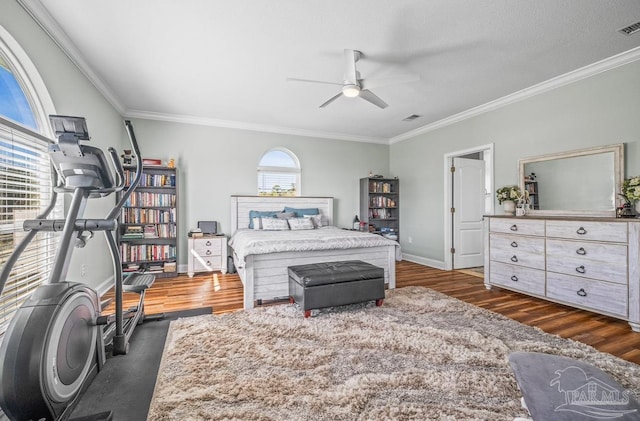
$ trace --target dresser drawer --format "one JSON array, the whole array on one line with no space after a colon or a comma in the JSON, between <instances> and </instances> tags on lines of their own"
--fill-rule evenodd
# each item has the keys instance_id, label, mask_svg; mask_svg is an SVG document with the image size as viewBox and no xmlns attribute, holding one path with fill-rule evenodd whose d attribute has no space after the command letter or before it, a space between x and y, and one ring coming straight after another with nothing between
<instances>
[{"instance_id":1,"label":"dresser drawer","mask_svg":"<svg viewBox=\"0 0 640 421\"><path fill-rule=\"evenodd\" d=\"M546 231L547 237L552 237L572 239L600 241L615 242L627 242L627 223L621 222L576 221L561 221L549 220L546 224Z\"/></svg>"},{"instance_id":2,"label":"dresser drawer","mask_svg":"<svg viewBox=\"0 0 640 421\"><path fill-rule=\"evenodd\" d=\"M222 259L220 255L210 257L203 257L199 258L195 256L192 258L194 259L193 264L193 270L196 272L217 270L221 269L222 265Z\"/></svg>"},{"instance_id":3,"label":"dresser drawer","mask_svg":"<svg viewBox=\"0 0 640 421\"><path fill-rule=\"evenodd\" d=\"M546 259L547 265L547 270L555 272L613 282L621 284L627 284L627 246L619 244L586 242L565 240L547 239L546 247L547 253Z\"/></svg>"},{"instance_id":4,"label":"dresser drawer","mask_svg":"<svg viewBox=\"0 0 640 421\"><path fill-rule=\"evenodd\" d=\"M490 262L490 284L504 287L540 296L545 296L545 272L541 270L532 269L511 264L507 264L496 262Z\"/></svg>"},{"instance_id":5,"label":"dresser drawer","mask_svg":"<svg viewBox=\"0 0 640 421\"><path fill-rule=\"evenodd\" d=\"M526 235L541 236L545 235L545 220L529 220L518 218L490 218L490 232L504 233Z\"/></svg>"},{"instance_id":6,"label":"dresser drawer","mask_svg":"<svg viewBox=\"0 0 640 421\"><path fill-rule=\"evenodd\" d=\"M492 233L490 236L490 260L495 261L540 269L545 269L545 245L544 238L499 234Z\"/></svg>"},{"instance_id":7,"label":"dresser drawer","mask_svg":"<svg viewBox=\"0 0 640 421\"><path fill-rule=\"evenodd\" d=\"M195 241L193 247L196 253L202 256L216 255L221 253L222 247L221 241L217 239L201 239Z\"/></svg>"},{"instance_id":8,"label":"dresser drawer","mask_svg":"<svg viewBox=\"0 0 640 421\"><path fill-rule=\"evenodd\" d=\"M626 318L628 314L628 298L627 286L625 285L593 280L572 276L548 272L547 275L547 296L551 299L558 300L571 305L575 305L587 309L591 309Z\"/></svg>"}]
</instances>

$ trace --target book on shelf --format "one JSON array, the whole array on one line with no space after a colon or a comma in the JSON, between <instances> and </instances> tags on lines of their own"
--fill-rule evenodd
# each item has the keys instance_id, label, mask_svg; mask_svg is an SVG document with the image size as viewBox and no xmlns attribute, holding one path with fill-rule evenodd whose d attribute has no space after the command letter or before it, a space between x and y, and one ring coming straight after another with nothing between
<instances>
[{"instance_id":1,"label":"book on shelf","mask_svg":"<svg viewBox=\"0 0 640 421\"><path fill-rule=\"evenodd\" d=\"M160 166L162 165L162 161L161 159L151 158L143 158L142 161L144 166Z\"/></svg>"},{"instance_id":2,"label":"book on shelf","mask_svg":"<svg viewBox=\"0 0 640 421\"><path fill-rule=\"evenodd\" d=\"M156 225L145 225L144 230L144 238L158 238L158 233Z\"/></svg>"},{"instance_id":3,"label":"book on shelf","mask_svg":"<svg viewBox=\"0 0 640 421\"><path fill-rule=\"evenodd\" d=\"M140 270L140 266L137 264L128 264L123 266L123 272L136 272Z\"/></svg>"},{"instance_id":4,"label":"book on shelf","mask_svg":"<svg viewBox=\"0 0 640 421\"><path fill-rule=\"evenodd\" d=\"M137 239L144 238L144 231L142 226L126 226L124 232L122 236L123 239Z\"/></svg>"}]
</instances>

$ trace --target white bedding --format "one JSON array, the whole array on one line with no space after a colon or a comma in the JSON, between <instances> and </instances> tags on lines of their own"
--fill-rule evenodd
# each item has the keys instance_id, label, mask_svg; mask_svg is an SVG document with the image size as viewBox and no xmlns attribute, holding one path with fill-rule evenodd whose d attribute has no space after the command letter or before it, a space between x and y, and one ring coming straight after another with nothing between
<instances>
[{"instance_id":1,"label":"white bedding","mask_svg":"<svg viewBox=\"0 0 640 421\"><path fill-rule=\"evenodd\" d=\"M236 231L230 240L229 244L233 249L236 255L236 263L240 269L244 267L245 259L247 255L295 251L326 250L373 247L380 246L395 245L397 262L402 259L400 245L395 241L387 239L379 235L341 229L333 226L329 226L310 230L296 230L270 231L243 229Z\"/></svg>"}]
</instances>

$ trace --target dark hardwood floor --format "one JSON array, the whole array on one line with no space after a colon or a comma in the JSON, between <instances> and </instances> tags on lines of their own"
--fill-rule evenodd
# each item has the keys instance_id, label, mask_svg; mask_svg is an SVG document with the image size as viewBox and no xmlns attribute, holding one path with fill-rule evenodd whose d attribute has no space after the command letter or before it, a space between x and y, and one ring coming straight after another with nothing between
<instances>
[{"instance_id":1,"label":"dark hardwood floor","mask_svg":"<svg viewBox=\"0 0 640 421\"><path fill-rule=\"evenodd\" d=\"M640 364L640 333L633 332L627 322L609 317L553 303L501 289L486 290L482 278L458 271L444 271L406 261L397 262L397 288L415 285L427 287L475 305L501 314L525 324L538 327L546 332L579 341L632 362ZM241 310L243 305L243 287L238 275L214 273L196 275L193 279L183 275L173 278L158 279L146 295L146 313L150 314L206 307L212 307L215 314ZM134 293L126 297L125 307L133 305L136 299Z\"/></svg>"}]
</instances>

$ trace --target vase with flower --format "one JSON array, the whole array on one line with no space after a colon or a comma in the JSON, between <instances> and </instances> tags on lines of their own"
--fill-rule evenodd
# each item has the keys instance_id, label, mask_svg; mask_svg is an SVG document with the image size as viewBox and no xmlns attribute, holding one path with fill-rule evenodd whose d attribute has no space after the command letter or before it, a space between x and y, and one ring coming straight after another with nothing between
<instances>
[{"instance_id":1,"label":"vase with flower","mask_svg":"<svg viewBox=\"0 0 640 421\"><path fill-rule=\"evenodd\" d=\"M622 192L618 194L624 201L617 209L616 216L630 218L640 214L640 176L633 176L635 177L628 178L623 181L622 188Z\"/></svg>"},{"instance_id":2,"label":"vase with flower","mask_svg":"<svg viewBox=\"0 0 640 421\"><path fill-rule=\"evenodd\" d=\"M522 200L523 196L520 189L517 185L511 185L499 188L496 192L497 199L499 204L503 205L503 210L505 214L510 215L514 215L516 212L516 202Z\"/></svg>"}]
</instances>

